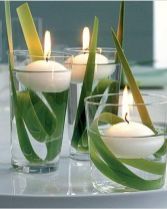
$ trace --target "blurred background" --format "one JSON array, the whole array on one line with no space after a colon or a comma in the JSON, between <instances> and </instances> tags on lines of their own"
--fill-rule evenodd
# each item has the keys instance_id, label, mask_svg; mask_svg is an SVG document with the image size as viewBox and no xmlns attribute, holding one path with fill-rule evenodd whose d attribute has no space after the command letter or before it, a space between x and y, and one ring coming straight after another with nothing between
<instances>
[{"instance_id":1,"label":"blurred background","mask_svg":"<svg viewBox=\"0 0 167 209\"><path fill-rule=\"evenodd\" d=\"M87 26L92 29L93 20L95 15L99 17L100 21L100 29L98 46L109 47L114 47L111 35L111 26L116 29L118 18L119 7L120 1L99 1L95 2L73 1L74 2L66 1L55 1L34 1L32 2L28 1L29 5L34 18L35 18L37 28L42 40L43 34L46 29L51 31L53 48L59 49L67 47L81 46L81 40L83 27ZM125 15L125 33L124 48L129 59L139 61L148 60L152 60L153 56L153 2L135 1L126 2ZM26 48L19 22L17 17L16 8L24 2L18 1L20 2L11 2L12 17L14 46L15 49L22 49ZM4 2L0 2L0 58L2 62L7 62L7 52L6 33L4 15Z\"/></svg>"}]
</instances>

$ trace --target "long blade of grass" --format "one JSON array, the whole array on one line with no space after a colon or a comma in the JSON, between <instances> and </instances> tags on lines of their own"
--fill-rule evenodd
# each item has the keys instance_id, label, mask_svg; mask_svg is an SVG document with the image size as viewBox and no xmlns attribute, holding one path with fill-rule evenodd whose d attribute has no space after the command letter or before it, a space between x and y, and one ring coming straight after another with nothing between
<instances>
[{"instance_id":1,"label":"long blade of grass","mask_svg":"<svg viewBox=\"0 0 167 209\"><path fill-rule=\"evenodd\" d=\"M40 162L42 161L38 155L37 155L33 149L28 136L25 126L20 114L17 98L17 96L14 84L13 75L12 73L14 65L13 52L12 30L11 19L10 7L10 3L9 1L5 1L5 10L6 24L8 40L9 52L9 70L11 83L12 95L12 101L14 104L14 110L16 121L16 125L18 136L20 146L23 153L25 157L28 161L35 162Z\"/></svg>"},{"instance_id":2,"label":"long blade of grass","mask_svg":"<svg viewBox=\"0 0 167 209\"><path fill-rule=\"evenodd\" d=\"M134 77L129 65L129 64L122 49L118 39L117 38L115 33L113 29L112 30L112 34L113 38L117 51L119 59L123 67L124 72L125 74L130 88L135 102L137 104L143 104L141 105L137 105L138 111L140 115L142 122L151 129L155 132L156 132L153 125L147 109L145 105L144 106L144 101L141 94Z\"/></svg>"},{"instance_id":3,"label":"long blade of grass","mask_svg":"<svg viewBox=\"0 0 167 209\"><path fill-rule=\"evenodd\" d=\"M98 30L99 21L97 17L95 17L94 22L93 31L90 45L89 52L88 62L87 63L86 70L82 87L79 103L77 111L73 134L72 138L72 142L71 142L73 147L77 148L78 144L78 140L81 138L86 126L86 122L84 125L83 122L86 121L85 112L84 99L91 94L92 90L94 74L95 64L95 55L97 46Z\"/></svg>"},{"instance_id":4,"label":"long blade of grass","mask_svg":"<svg viewBox=\"0 0 167 209\"><path fill-rule=\"evenodd\" d=\"M10 7L10 3L9 1L5 1L5 13L6 25L7 35L8 41L9 53L10 63L13 70L14 61L13 54L13 45L12 32L11 17Z\"/></svg>"},{"instance_id":5,"label":"long blade of grass","mask_svg":"<svg viewBox=\"0 0 167 209\"><path fill-rule=\"evenodd\" d=\"M119 16L117 30L117 37L120 43L121 47L123 46L124 30L124 18L125 8L125 4L124 0L120 2L120 5ZM123 70L121 73L121 79L120 86L123 87L125 83L125 76ZM120 62L119 61L117 53L116 54L116 63Z\"/></svg>"},{"instance_id":6,"label":"long blade of grass","mask_svg":"<svg viewBox=\"0 0 167 209\"><path fill-rule=\"evenodd\" d=\"M36 56L32 56L32 60L38 60L40 56L41 58L43 55L43 51L41 43L35 26L31 12L29 7L27 3L25 3L23 4L17 8L17 12L21 26L25 39L29 52L30 55L34 55Z\"/></svg>"},{"instance_id":7,"label":"long blade of grass","mask_svg":"<svg viewBox=\"0 0 167 209\"><path fill-rule=\"evenodd\" d=\"M124 27L124 18L125 4L124 0L122 2L121 0L120 7L119 16L117 30L117 39L118 39L121 46L122 48L123 42ZM116 64L119 60L118 59L118 56L116 56Z\"/></svg>"}]
</instances>

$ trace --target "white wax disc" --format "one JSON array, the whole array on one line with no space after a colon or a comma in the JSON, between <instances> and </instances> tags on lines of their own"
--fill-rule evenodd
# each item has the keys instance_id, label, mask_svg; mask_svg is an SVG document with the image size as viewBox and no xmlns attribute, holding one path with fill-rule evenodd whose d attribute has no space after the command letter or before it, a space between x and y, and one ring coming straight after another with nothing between
<instances>
[{"instance_id":1,"label":"white wax disc","mask_svg":"<svg viewBox=\"0 0 167 209\"><path fill-rule=\"evenodd\" d=\"M17 77L22 84L26 87L31 89L35 91L46 92L61 92L66 90L69 88L71 76L71 72L62 65L59 63L52 61L41 60L30 63L25 69L21 68L20 72L17 72Z\"/></svg>"},{"instance_id":2,"label":"white wax disc","mask_svg":"<svg viewBox=\"0 0 167 209\"><path fill-rule=\"evenodd\" d=\"M102 137L104 142L114 155L118 157L118 158L131 159L145 158L155 153L161 148L164 143L164 137L162 136L155 136L153 131L146 126L142 124L134 122L130 122L129 124L125 122L123 122L112 126L104 131Z\"/></svg>"}]
</instances>

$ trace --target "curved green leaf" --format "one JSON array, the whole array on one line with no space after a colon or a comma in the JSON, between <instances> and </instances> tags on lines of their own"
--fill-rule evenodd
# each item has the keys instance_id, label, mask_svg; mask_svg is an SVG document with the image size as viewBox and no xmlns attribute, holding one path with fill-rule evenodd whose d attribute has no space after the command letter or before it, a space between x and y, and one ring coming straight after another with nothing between
<instances>
[{"instance_id":1,"label":"curved green leaf","mask_svg":"<svg viewBox=\"0 0 167 209\"><path fill-rule=\"evenodd\" d=\"M165 171L166 167L166 163L154 162L150 160L140 159L120 159L120 161L128 165L144 171L159 175L163 175Z\"/></svg>"},{"instance_id":2,"label":"curved green leaf","mask_svg":"<svg viewBox=\"0 0 167 209\"><path fill-rule=\"evenodd\" d=\"M16 125L18 136L20 147L23 153L23 154L28 161L36 163L37 162L41 162L42 160L34 151L29 139L24 123L20 114L17 98L17 95L16 90L14 85L13 74L12 74L14 62L13 64L13 48L12 33L11 18L10 9L10 5L9 1L5 1L5 11L6 23L8 40L9 50L10 53L9 58L9 71L11 84L12 96L12 100L14 108L14 112L16 120Z\"/></svg>"},{"instance_id":3,"label":"curved green leaf","mask_svg":"<svg viewBox=\"0 0 167 209\"><path fill-rule=\"evenodd\" d=\"M108 90L109 93L115 93L117 91L118 83L118 82L107 79L103 79L98 82L98 83L91 94L92 96L95 95L102 95ZM76 143L77 143L76 146L77 150L81 151L82 152L88 152L88 139L86 127L86 118L84 119L85 118L81 118L82 125L82 129L79 129L73 130L79 135L77 136L81 138L77 138ZM91 112L91 117L93 118L95 116L97 109L97 107L95 107L93 111L93 108ZM117 111L114 107L111 111L110 109L111 113L113 110L114 114L116 110L117 113ZM85 117L85 109L83 112L84 117ZM117 102L117 98L115 98L115 102ZM102 99L103 95L102 97L98 100ZM113 100L112 103L114 102Z\"/></svg>"},{"instance_id":4,"label":"curved green leaf","mask_svg":"<svg viewBox=\"0 0 167 209\"><path fill-rule=\"evenodd\" d=\"M85 129L86 125L85 108L84 104L84 100L87 96L91 95L93 83L94 74L95 64L95 56L97 45L98 32L98 28L99 22L97 17L95 17L94 21L93 32L90 45L89 51L89 55L87 64L84 78L81 93L78 107L75 121L74 130L71 143L73 147L77 148L78 144L78 139L79 141Z\"/></svg>"},{"instance_id":5,"label":"curved green leaf","mask_svg":"<svg viewBox=\"0 0 167 209\"><path fill-rule=\"evenodd\" d=\"M139 190L147 190L160 188L164 183L165 173L165 169L166 165L164 164L156 163L142 160L145 164L146 165L141 165L141 161L136 161L136 162L131 160L130 164L134 167L138 168L142 170L146 169L146 166L148 166L147 172L154 173L158 173L162 176L157 179L153 180L147 180L140 177L135 174L123 164L127 162L126 160L122 163L121 159L117 159L105 144L101 138L98 128L98 125L99 121L105 122L110 124L114 124L118 123L122 121L122 119L115 115L110 113L102 113L93 123L88 131L89 136L90 150L90 156L93 162L98 169L105 175L112 180L116 182L125 186ZM160 170L158 172L158 169L162 169Z\"/></svg>"},{"instance_id":6,"label":"curved green leaf","mask_svg":"<svg viewBox=\"0 0 167 209\"><path fill-rule=\"evenodd\" d=\"M53 160L57 154L59 154L61 150L62 141L64 128L65 119L66 111L68 96L68 90L65 91L60 93L43 93L43 94L46 99L52 110L56 116L58 122L56 126L55 127L55 131L53 136L51 136L55 139L51 141L46 143L47 151L46 161L47 160Z\"/></svg>"},{"instance_id":7,"label":"curved green leaf","mask_svg":"<svg viewBox=\"0 0 167 209\"><path fill-rule=\"evenodd\" d=\"M51 135L54 133L57 121L56 122L56 117L50 111L40 98L34 93L31 91L24 91L22 92L18 92L17 97L18 97L18 101L20 108L21 114L27 127L27 128L33 137L35 139L40 142L44 142L50 140Z\"/></svg>"}]
</instances>

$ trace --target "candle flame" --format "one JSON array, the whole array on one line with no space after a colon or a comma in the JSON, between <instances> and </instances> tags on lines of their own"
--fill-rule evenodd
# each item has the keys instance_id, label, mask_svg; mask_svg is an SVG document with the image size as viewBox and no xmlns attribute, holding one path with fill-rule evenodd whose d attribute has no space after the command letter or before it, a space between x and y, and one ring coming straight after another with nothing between
<instances>
[{"instance_id":1,"label":"candle flame","mask_svg":"<svg viewBox=\"0 0 167 209\"><path fill-rule=\"evenodd\" d=\"M128 89L126 85L123 92L122 105L122 118L123 118L127 121L128 121L130 116L129 115L129 107L128 106L129 102L129 98Z\"/></svg>"},{"instance_id":2,"label":"candle flame","mask_svg":"<svg viewBox=\"0 0 167 209\"><path fill-rule=\"evenodd\" d=\"M88 27L84 27L82 36L83 40L83 48L82 46L83 50L89 49L90 36L90 32Z\"/></svg>"},{"instance_id":3,"label":"candle flame","mask_svg":"<svg viewBox=\"0 0 167 209\"><path fill-rule=\"evenodd\" d=\"M46 31L45 33L44 44L44 59L48 60L50 58L51 52L51 38L50 31Z\"/></svg>"}]
</instances>

